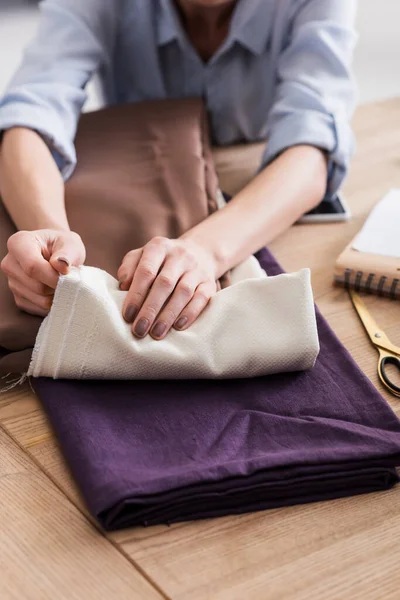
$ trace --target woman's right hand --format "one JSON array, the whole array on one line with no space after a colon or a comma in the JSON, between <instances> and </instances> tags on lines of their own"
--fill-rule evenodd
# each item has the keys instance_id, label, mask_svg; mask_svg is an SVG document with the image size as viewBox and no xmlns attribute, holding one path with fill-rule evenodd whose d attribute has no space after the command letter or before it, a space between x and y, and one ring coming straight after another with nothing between
<instances>
[{"instance_id":1,"label":"woman's right hand","mask_svg":"<svg viewBox=\"0 0 400 600\"><path fill-rule=\"evenodd\" d=\"M70 266L80 266L85 262L86 254L84 245L79 235L70 231L47 229L32 231L19 231L10 237L7 245L8 253L1 263L1 268L7 277L9 286L19 309L33 315L46 316L51 308L54 293L60 274L67 274Z\"/></svg>"}]
</instances>

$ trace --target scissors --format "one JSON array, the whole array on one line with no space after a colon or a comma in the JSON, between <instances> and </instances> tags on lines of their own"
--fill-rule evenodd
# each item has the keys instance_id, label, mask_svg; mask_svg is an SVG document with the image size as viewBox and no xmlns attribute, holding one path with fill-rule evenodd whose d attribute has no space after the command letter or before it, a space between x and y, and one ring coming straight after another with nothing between
<instances>
[{"instance_id":1,"label":"scissors","mask_svg":"<svg viewBox=\"0 0 400 600\"><path fill-rule=\"evenodd\" d=\"M364 303L358 294L353 290L348 290L354 306L369 336L372 343L379 352L378 373L380 379L383 385L396 397L400 397L400 387L394 384L386 373L386 365L393 364L400 370L400 347L393 345L383 330L379 328L367 309Z\"/></svg>"}]
</instances>

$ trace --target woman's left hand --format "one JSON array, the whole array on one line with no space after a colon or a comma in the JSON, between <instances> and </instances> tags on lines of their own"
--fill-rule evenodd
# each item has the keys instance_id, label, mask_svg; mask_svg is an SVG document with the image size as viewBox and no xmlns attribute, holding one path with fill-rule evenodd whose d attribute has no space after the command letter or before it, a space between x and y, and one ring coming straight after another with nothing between
<instances>
[{"instance_id":1,"label":"woman's left hand","mask_svg":"<svg viewBox=\"0 0 400 600\"><path fill-rule=\"evenodd\" d=\"M165 337L172 326L179 330L184 330L191 326L201 313L217 290L217 264L211 253L199 244L188 238L170 239L156 236L142 248L129 252L124 258L118 273L120 289L128 292L123 309L123 315L126 321L132 324L132 333L141 339L149 333L155 339L159 340Z\"/></svg>"}]
</instances>

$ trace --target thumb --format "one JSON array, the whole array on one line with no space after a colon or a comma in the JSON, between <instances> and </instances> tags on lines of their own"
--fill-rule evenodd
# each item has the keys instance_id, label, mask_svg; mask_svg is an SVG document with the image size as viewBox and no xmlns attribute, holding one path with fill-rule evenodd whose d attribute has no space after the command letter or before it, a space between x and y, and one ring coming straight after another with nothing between
<instances>
[{"instance_id":1,"label":"thumb","mask_svg":"<svg viewBox=\"0 0 400 600\"><path fill-rule=\"evenodd\" d=\"M63 232L58 234L52 245L52 253L49 262L55 270L64 275L68 273L70 266L80 266L85 262L86 254L84 245L79 235L73 232Z\"/></svg>"}]
</instances>

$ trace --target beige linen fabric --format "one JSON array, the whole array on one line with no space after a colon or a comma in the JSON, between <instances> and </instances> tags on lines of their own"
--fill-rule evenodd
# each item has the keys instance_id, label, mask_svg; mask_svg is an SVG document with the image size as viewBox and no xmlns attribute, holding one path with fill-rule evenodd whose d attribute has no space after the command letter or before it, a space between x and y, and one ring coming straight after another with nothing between
<instances>
[{"instance_id":1,"label":"beige linen fabric","mask_svg":"<svg viewBox=\"0 0 400 600\"><path fill-rule=\"evenodd\" d=\"M252 256L232 271L231 286L217 293L199 319L186 331L180 332L173 330L161 341L156 341L148 336L144 339L134 339L129 325L124 321L121 310L127 293L119 290L118 282L105 271L91 267L72 269L69 275L61 277L50 314L42 323L36 342L28 375L77 379L167 379L210 378L246 378L281 372L309 369L313 366L319 350L319 346L309 270L305 269L297 273L268 277Z\"/></svg>"}]
</instances>

